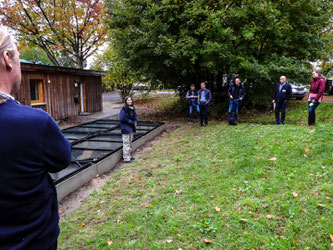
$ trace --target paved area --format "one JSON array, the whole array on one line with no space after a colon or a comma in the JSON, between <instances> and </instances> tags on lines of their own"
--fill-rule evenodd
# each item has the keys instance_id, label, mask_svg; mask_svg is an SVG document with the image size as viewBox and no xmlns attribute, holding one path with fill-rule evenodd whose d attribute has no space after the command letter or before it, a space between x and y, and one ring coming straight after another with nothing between
<instances>
[{"instance_id":1,"label":"paved area","mask_svg":"<svg viewBox=\"0 0 333 250\"><path fill-rule=\"evenodd\" d=\"M113 92L109 92L103 93L103 102L120 102L122 101L120 95L120 91L111 91ZM172 94L176 93L173 91L154 91L150 93L152 94L156 94L161 95ZM139 91L134 91L134 98L138 98L142 96L142 93Z\"/></svg>"}]
</instances>

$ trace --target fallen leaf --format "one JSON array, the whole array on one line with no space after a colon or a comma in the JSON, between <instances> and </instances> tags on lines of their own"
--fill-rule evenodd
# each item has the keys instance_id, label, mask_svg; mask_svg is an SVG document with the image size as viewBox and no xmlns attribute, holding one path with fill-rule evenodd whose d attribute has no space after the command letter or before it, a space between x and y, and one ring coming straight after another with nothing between
<instances>
[{"instance_id":1,"label":"fallen leaf","mask_svg":"<svg viewBox=\"0 0 333 250\"><path fill-rule=\"evenodd\" d=\"M198 160L200 160L199 156L196 160L200 161Z\"/></svg>"},{"instance_id":2,"label":"fallen leaf","mask_svg":"<svg viewBox=\"0 0 333 250\"><path fill-rule=\"evenodd\" d=\"M102 200L100 203L101 204L105 203L106 202Z\"/></svg>"},{"instance_id":3,"label":"fallen leaf","mask_svg":"<svg viewBox=\"0 0 333 250\"><path fill-rule=\"evenodd\" d=\"M108 241L107 242L108 246L110 246L114 243L110 240Z\"/></svg>"},{"instance_id":4,"label":"fallen leaf","mask_svg":"<svg viewBox=\"0 0 333 250\"><path fill-rule=\"evenodd\" d=\"M263 174L263 178L267 178L267 174Z\"/></svg>"},{"instance_id":5,"label":"fallen leaf","mask_svg":"<svg viewBox=\"0 0 333 250\"><path fill-rule=\"evenodd\" d=\"M305 148L304 150L307 154L309 152L309 148Z\"/></svg>"},{"instance_id":6,"label":"fallen leaf","mask_svg":"<svg viewBox=\"0 0 333 250\"><path fill-rule=\"evenodd\" d=\"M80 225L82 227L84 227L86 225L83 221Z\"/></svg>"},{"instance_id":7,"label":"fallen leaf","mask_svg":"<svg viewBox=\"0 0 333 250\"><path fill-rule=\"evenodd\" d=\"M255 221L259 220L263 218L264 217L260 216L254 219Z\"/></svg>"},{"instance_id":8,"label":"fallen leaf","mask_svg":"<svg viewBox=\"0 0 333 250\"><path fill-rule=\"evenodd\" d=\"M210 215L210 213L207 213L206 216L209 217Z\"/></svg>"},{"instance_id":9,"label":"fallen leaf","mask_svg":"<svg viewBox=\"0 0 333 250\"><path fill-rule=\"evenodd\" d=\"M174 207L171 207L172 210L174 210Z\"/></svg>"},{"instance_id":10,"label":"fallen leaf","mask_svg":"<svg viewBox=\"0 0 333 250\"><path fill-rule=\"evenodd\" d=\"M63 210L59 209L58 212L60 214L64 213L63 212Z\"/></svg>"},{"instance_id":11,"label":"fallen leaf","mask_svg":"<svg viewBox=\"0 0 333 250\"><path fill-rule=\"evenodd\" d=\"M176 194L180 194L184 191L181 190L176 190Z\"/></svg>"},{"instance_id":12,"label":"fallen leaf","mask_svg":"<svg viewBox=\"0 0 333 250\"><path fill-rule=\"evenodd\" d=\"M212 243L212 240L206 239L204 239L203 243L208 244Z\"/></svg>"},{"instance_id":13,"label":"fallen leaf","mask_svg":"<svg viewBox=\"0 0 333 250\"><path fill-rule=\"evenodd\" d=\"M267 217L265 218L269 219L273 218L273 215L269 214L265 216Z\"/></svg>"},{"instance_id":14,"label":"fallen leaf","mask_svg":"<svg viewBox=\"0 0 333 250\"><path fill-rule=\"evenodd\" d=\"M268 160L272 161L276 161L277 159L277 157L273 157Z\"/></svg>"},{"instance_id":15,"label":"fallen leaf","mask_svg":"<svg viewBox=\"0 0 333 250\"><path fill-rule=\"evenodd\" d=\"M294 197L298 197L298 193L296 192L294 192L292 193Z\"/></svg>"},{"instance_id":16,"label":"fallen leaf","mask_svg":"<svg viewBox=\"0 0 333 250\"><path fill-rule=\"evenodd\" d=\"M268 204L263 204L262 207L267 208L268 206Z\"/></svg>"},{"instance_id":17,"label":"fallen leaf","mask_svg":"<svg viewBox=\"0 0 333 250\"><path fill-rule=\"evenodd\" d=\"M333 235L331 233L329 236L333 244Z\"/></svg>"},{"instance_id":18,"label":"fallen leaf","mask_svg":"<svg viewBox=\"0 0 333 250\"><path fill-rule=\"evenodd\" d=\"M276 220L280 220L283 219L279 216L276 216L275 218Z\"/></svg>"},{"instance_id":19,"label":"fallen leaf","mask_svg":"<svg viewBox=\"0 0 333 250\"><path fill-rule=\"evenodd\" d=\"M220 172L220 169L215 169L214 172Z\"/></svg>"},{"instance_id":20,"label":"fallen leaf","mask_svg":"<svg viewBox=\"0 0 333 250\"><path fill-rule=\"evenodd\" d=\"M170 243L174 240L166 240L167 243Z\"/></svg>"},{"instance_id":21,"label":"fallen leaf","mask_svg":"<svg viewBox=\"0 0 333 250\"><path fill-rule=\"evenodd\" d=\"M216 212L220 212L222 210L218 207L215 207Z\"/></svg>"}]
</instances>

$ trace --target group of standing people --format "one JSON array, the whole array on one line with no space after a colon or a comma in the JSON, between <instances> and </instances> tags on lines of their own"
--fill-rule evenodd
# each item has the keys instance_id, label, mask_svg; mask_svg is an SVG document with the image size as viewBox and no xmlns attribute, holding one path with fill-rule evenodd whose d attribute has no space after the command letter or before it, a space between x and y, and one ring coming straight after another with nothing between
<instances>
[{"instance_id":1,"label":"group of standing people","mask_svg":"<svg viewBox=\"0 0 333 250\"><path fill-rule=\"evenodd\" d=\"M69 165L71 158L71 143L64 137L56 123L46 112L19 104L11 94L19 90L21 79L19 53L12 37L5 31L0 30L0 156L1 160L0 177L0 249L57 249L57 239L60 231L58 224L59 220L57 195L54 183L48 172L58 172ZM131 97L127 97L120 113L120 121L123 143L123 157L125 162L130 162L134 160L131 155L131 145L138 122L138 117ZM193 123L193 109L199 113L200 126L208 125L208 108L212 102L212 94L206 87L206 83L202 81L200 90L196 92L194 84L186 95L190 106L190 119ZM314 71L308 100L309 112L308 126L315 126L315 111L323 99L323 94L325 87L325 81L318 71ZM274 98L277 124L284 124L287 103L291 96L291 88L283 75L280 79L280 84L276 87ZM229 87L228 94L230 101L228 116L229 124L233 125L237 124L239 106L245 95L245 90L239 78L236 78L234 84ZM235 115L231 116L234 109Z\"/></svg>"},{"instance_id":2,"label":"group of standing people","mask_svg":"<svg viewBox=\"0 0 333 250\"><path fill-rule=\"evenodd\" d=\"M208 108L212 102L212 95L210 90L206 88L206 83L202 81L200 85L201 89L197 91L194 84L191 85L191 89L187 91L186 98L188 100L189 108L190 119L190 123L193 123L193 111L196 110L198 115L200 126L203 126L203 124L208 125ZM238 115L240 104L244 98L245 94L245 88L241 83L240 78L236 77L233 84L229 86L228 92L228 96L230 99L228 114L228 121L230 125L237 125ZM234 109L234 115L232 114Z\"/></svg>"},{"instance_id":3,"label":"group of standing people","mask_svg":"<svg viewBox=\"0 0 333 250\"><path fill-rule=\"evenodd\" d=\"M191 89L187 91L186 97L189 105L190 123L193 123L193 111L196 110L198 115L200 126L203 126L203 118L206 126L208 123L208 108L211 104L212 100L212 94L206 87L205 82L202 82L200 91L196 91L194 83L191 85ZM286 76L281 76L280 79L279 84L276 85L272 102L274 108L276 125L284 125L285 123L286 111L289 99L292 97L292 87L287 81ZM314 126L316 119L315 111L322 101L325 88L325 79L320 74L320 70L314 70L312 73L312 79L308 99L308 126ZM240 106L245 96L245 88L239 77L234 79L234 83L229 86L227 94L229 99L228 120L229 125L237 125L238 115Z\"/></svg>"}]
</instances>

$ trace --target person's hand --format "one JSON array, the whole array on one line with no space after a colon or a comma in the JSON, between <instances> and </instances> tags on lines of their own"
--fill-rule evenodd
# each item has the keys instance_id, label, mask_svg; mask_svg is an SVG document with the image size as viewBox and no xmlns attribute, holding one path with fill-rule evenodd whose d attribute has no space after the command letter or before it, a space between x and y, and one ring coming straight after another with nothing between
<instances>
[{"instance_id":1,"label":"person's hand","mask_svg":"<svg viewBox=\"0 0 333 250\"><path fill-rule=\"evenodd\" d=\"M230 95L230 99L233 99L233 97L234 96Z\"/></svg>"},{"instance_id":2,"label":"person's hand","mask_svg":"<svg viewBox=\"0 0 333 250\"><path fill-rule=\"evenodd\" d=\"M275 103L275 100L272 100L272 103Z\"/></svg>"},{"instance_id":3,"label":"person's hand","mask_svg":"<svg viewBox=\"0 0 333 250\"><path fill-rule=\"evenodd\" d=\"M312 99L312 103L315 103L316 102L315 98L313 101Z\"/></svg>"},{"instance_id":4,"label":"person's hand","mask_svg":"<svg viewBox=\"0 0 333 250\"><path fill-rule=\"evenodd\" d=\"M244 98L239 98L240 101L244 100L242 99Z\"/></svg>"},{"instance_id":5,"label":"person's hand","mask_svg":"<svg viewBox=\"0 0 333 250\"><path fill-rule=\"evenodd\" d=\"M137 123L134 124L136 128L137 124Z\"/></svg>"}]
</instances>

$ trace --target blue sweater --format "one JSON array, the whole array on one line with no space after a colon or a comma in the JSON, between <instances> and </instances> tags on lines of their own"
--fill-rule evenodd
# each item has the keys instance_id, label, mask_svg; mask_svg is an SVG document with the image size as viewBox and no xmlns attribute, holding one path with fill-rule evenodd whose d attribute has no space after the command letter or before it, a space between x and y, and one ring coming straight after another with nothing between
<instances>
[{"instance_id":1,"label":"blue sweater","mask_svg":"<svg viewBox=\"0 0 333 250\"><path fill-rule=\"evenodd\" d=\"M121 110L120 113L119 117L120 119L121 133L123 134L127 134L134 133L135 131L135 123L138 123L138 117L136 113L134 107L133 110L131 110L124 105Z\"/></svg>"},{"instance_id":2,"label":"blue sweater","mask_svg":"<svg viewBox=\"0 0 333 250\"><path fill-rule=\"evenodd\" d=\"M59 234L59 223L57 196L55 186L48 172L57 172L67 167L70 161L71 155L71 144L65 139L54 120L44 111L31 108L26 106L20 105L13 100L8 100L0 106L0 249L47 249L55 243Z\"/></svg>"}]
</instances>

